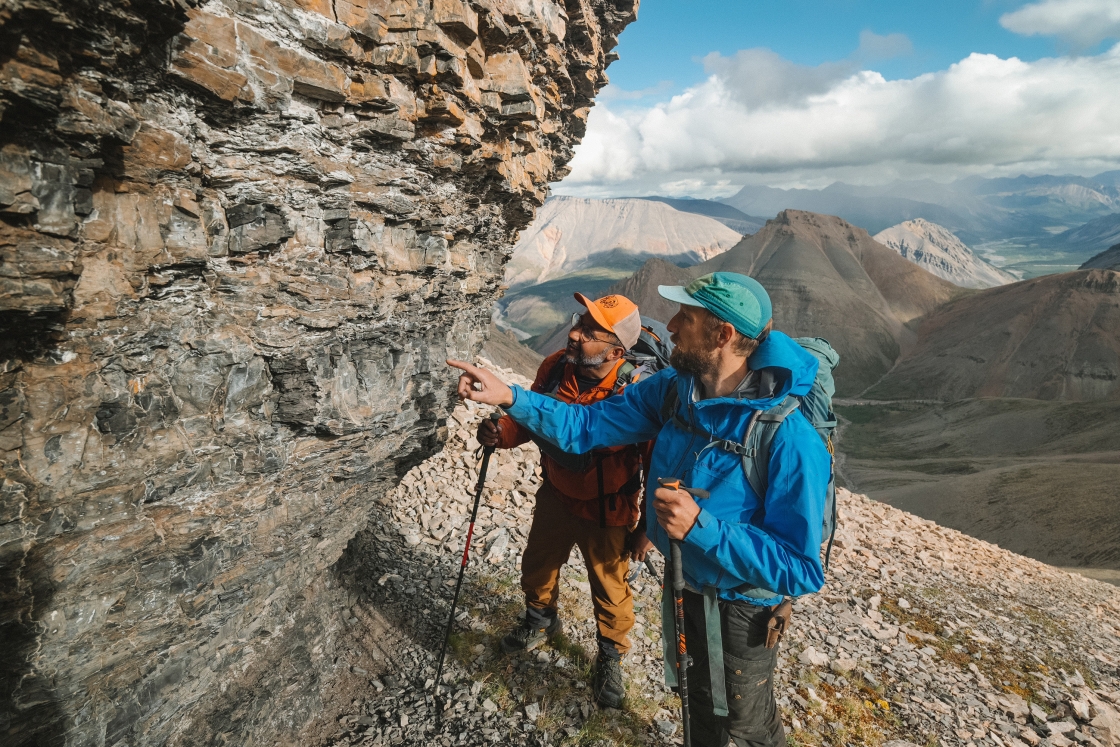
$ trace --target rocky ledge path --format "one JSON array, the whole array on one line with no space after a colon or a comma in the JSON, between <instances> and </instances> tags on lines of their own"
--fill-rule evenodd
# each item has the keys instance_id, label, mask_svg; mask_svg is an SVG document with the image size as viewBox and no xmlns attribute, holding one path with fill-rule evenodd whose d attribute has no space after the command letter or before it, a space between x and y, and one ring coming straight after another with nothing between
<instances>
[{"instance_id":1,"label":"rocky ledge path","mask_svg":"<svg viewBox=\"0 0 1120 747\"><path fill-rule=\"evenodd\" d=\"M824 590L797 601L791 631L784 642L775 686L791 745L995 745L999 747L1093 745L1120 747L1120 589L1036 562L842 489L839 494L841 521ZM504 656L496 643L522 612L518 567L540 478L537 448L530 446L496 454L487 482L442 690L440 719L433 693L434 668L462 549L479 460L473 433L487 410L468 403L455 409L446 449L409 471L398 487L380 499L384 510L366 531L378 541L360 543L362 557L347 557L342 571L355 593L354 605L342 613L351 630L357 664L337 663L375 686L377 698L352 702L330 745L667 745L679 743L678 701L662 681L658 581L643 571L634 587L637 622L626 662L627 696L623 710L598 709L589 691L594 629L587 581L576 550L564 570L561 606L566 632L551 644L527 654ZM513 372L497 369L508 380L520 380Z\"/></svg>"}]
</instances>

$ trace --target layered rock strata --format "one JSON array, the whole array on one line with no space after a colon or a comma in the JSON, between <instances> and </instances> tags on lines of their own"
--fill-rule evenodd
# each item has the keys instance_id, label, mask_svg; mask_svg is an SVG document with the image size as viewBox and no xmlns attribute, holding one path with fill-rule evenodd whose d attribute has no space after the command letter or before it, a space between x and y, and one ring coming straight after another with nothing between
<instances>
[{"instance_id":1,"label":"layered rock strata","mask_svg":"<svg viewBox=\"0 0 1120 747\"><path fill-rule=\"evenodd\" d=\"M67 0L11 0L0 7L0 531L0 740L5 744L256 744L299 739L338 683L338 617L354 595L330 569L383 493L445 438L450 374L441 360L479 349L511 243L570 159L619 33L635 16L637 0Z\"/></svg>"}]
</instances>

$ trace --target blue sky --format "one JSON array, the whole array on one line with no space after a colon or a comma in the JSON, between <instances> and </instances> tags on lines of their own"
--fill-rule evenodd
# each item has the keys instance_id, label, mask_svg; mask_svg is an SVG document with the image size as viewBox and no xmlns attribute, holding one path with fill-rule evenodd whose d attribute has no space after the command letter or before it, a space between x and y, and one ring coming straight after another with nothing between
<instances>
[{"instance_id":1,"label":"blue sky","mask_svg":"<svg viewBox=\"0 0 1120 747\"><path fill-rule=\"evenodd\" d=\"M898 178L929 178L945 181L971 174L1097 173L1120 165L1120 0L782 0L643 0L637 21L623 32L617 50L621 58L607 69L612 84L602 91L590 117L587 137L577 150L572 175L557 187L557 192L595 196L662 193L722 196L748 183L817 188L837 180L879 184Z\"/></svg>"},{"instance_id":2,"label":"blue sky","mask_svg":"<svg viewBox=\"0 0 1120 747\"><path fill-rule=\"evenodd\" d=\"M707 77L700 59L714 50L728 56L741 49L764 47L795 63L813 66L854 56L859 49L861 32L870 32L880 36L903 34L912 42L912 52L889 58L871 58L872 67L890 80L944 69L975 51L1028 60L1064 53L1070 46L1058 39L1039 36L1028 37L1010 32L999 24L1000 16L1025 4L1011 0L929 0L922 2L902 0L642 0L638 21L624 30L616 50L622 57L608 68L612 84L631 92L657 88L671 82L673 88L655 93L661 99Z\"/></svg>"}]
</instances>

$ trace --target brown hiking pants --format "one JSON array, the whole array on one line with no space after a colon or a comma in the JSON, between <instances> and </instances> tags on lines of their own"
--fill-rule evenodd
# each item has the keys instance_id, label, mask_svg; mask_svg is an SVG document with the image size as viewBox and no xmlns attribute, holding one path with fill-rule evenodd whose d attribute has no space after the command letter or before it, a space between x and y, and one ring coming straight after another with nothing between
<instances>
[{"instance_id":1,"label":"brown hiking pants","mask_svg":"<svg viewBox=\"0 0 1120 747\"><path fill-rule=\"evenodd\" d=\"M627 527L600 527L599 523L574 516L560 501L552 487L546 481L538 491L532 525L522 560L522 588L526 597L527 614L531 622L555 616L558 606L560 569L568 560L573 546L578 546L584 559L597 623L601 651L610 657L612 648L620 655L625 654L631 645L627 635L634 623L633 597L626 581L629 531Z\"/></svg>"}]
</instances>

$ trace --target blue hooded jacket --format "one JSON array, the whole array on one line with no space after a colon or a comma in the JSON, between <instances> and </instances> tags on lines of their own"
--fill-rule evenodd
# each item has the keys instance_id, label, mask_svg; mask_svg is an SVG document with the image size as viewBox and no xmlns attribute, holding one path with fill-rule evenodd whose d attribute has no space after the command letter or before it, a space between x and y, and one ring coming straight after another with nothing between
<instances>
[{"instance_id":1,"label":"blue hooded jacket","mask_svg":"<svg viewBox=\"0 0 1120 747\"><path fill-rule=\"evenodd\" d=\"M720 598L767 606L778 603L782 596L797 596L818 591L824 583L820 554L823 513L832 460L820 437L799 409L790 414L776 431L770 452L767 496L757 496L746 479L740 456L710 445L704 439L663 420L662 406L671 387L677 387L680 418L715 437L741 443L752 412L777 406L788 394L805 395L813 384L819 362L785 334L773 331L749 359L750 370L775 369L778 388L773 397L746 400L740 392L723 397L694 401L695 378L670 368L630 385L621 394L590 405L572 406L513 385L514 402L506 411L516 422L572 454L655 439L646 494L647 537L668 558L669 538L657 521L652 502L658 478L680 478L686 486L707 490L711 497L697 501L702 511L681 545L685 581L694 588L716 587ZM771 590L778 596L762 600L742 593L754 587Z\"/></svg>"}]
</instances>

